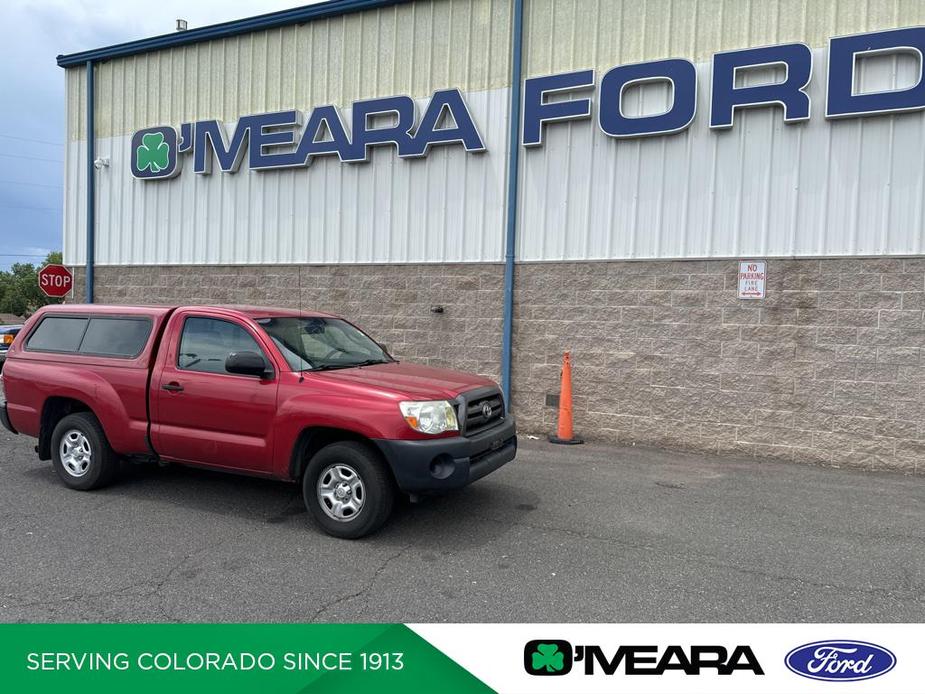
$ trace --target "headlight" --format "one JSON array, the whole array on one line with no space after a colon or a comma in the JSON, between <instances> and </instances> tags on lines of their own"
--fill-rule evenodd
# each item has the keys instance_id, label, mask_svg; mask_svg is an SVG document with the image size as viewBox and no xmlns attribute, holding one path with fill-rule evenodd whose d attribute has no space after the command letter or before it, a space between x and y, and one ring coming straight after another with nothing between
<instances>
[{"instance_id":1,"label":"headlight","mask_svg":"<svg viewBox=\"0 0 925 694\"><path fill-rule=\"evenodd\" d=\"M399 403L400 409L405 420L412 429L427 434L438 434L448 431L458 431L458 424L455 409L449 401L430 401L420 402L404 401Z\"/></svg>"}]
</instances>

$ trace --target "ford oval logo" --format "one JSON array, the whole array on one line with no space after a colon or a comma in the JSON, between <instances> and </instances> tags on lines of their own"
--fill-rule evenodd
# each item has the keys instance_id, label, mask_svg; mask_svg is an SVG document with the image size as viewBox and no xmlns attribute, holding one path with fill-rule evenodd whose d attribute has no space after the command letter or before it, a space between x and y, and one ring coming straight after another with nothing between
<instances>
[{"instance_id":1,"label":"ford oval logo","mask_svg":"<svg viewBox=\"0 0 925 694\"><path fill-rule=\"evenodd\" d=\"M816 642L797 647L788 653L785 659L785 664L792 672L811 679L831 681L852 681L870 679L888 673L896 665L896 657L890 650L874 644L860 641L833 641Z\"/></svg>"}]
</instances>

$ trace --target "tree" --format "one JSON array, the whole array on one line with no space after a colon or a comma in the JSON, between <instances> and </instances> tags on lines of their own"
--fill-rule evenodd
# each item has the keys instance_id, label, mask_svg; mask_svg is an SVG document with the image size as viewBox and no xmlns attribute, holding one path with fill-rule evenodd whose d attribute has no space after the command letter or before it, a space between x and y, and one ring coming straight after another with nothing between
<instances>
[{"instance_id":1,"label":"tree","mask_svg":"<svg viewBox=\"0 0 925 694\"><path fill-rule=\"evenodd\" d=\"M37 266L30 263L16 263L12 265L9 271L0 271L0 313L7 313L22 317L30 314L42 306L53 303L60 303L62 299L55 299L45 296L39 288L38 279L38 270L46 264L61 264L63 255L59 252L53 252L48 254L44 262Z\"/></svg>"}]
</instances>

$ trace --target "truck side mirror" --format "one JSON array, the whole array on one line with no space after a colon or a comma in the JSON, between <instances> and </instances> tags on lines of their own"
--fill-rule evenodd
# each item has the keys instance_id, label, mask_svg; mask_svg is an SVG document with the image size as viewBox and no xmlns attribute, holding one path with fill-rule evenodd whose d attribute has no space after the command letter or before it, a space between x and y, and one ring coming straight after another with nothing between
<instances>
[{"instance_id":1,"label":"truck side mirror","mask_svg":"<svg viewBox=\"0 0 925 694\"><path fill-rule=\"evenodd\" d=\"M273 372L262 355L255 352L245 352L230 353L225 362L225 369L228 373L265 378L271 377Z\"/></svg>"}]
</instances>

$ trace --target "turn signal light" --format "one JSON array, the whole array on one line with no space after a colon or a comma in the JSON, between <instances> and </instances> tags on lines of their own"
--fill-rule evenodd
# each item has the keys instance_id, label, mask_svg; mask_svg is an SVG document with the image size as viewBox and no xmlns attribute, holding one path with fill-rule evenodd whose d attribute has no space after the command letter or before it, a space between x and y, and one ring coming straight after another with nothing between
<instances>
[{"instance_id":1,"label":"turn signal light","mask_svg":"<svg viewBox=\"0 0 925 694\"><path fill-rule=\"evenodd\" d=\"M6 345L11 345L14 339L14 336L10 334L6 334L2 336L2 343Z\"/></svg>"}]
</instances>

